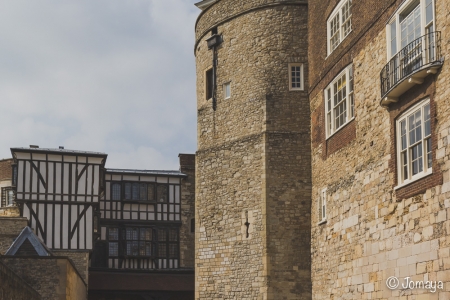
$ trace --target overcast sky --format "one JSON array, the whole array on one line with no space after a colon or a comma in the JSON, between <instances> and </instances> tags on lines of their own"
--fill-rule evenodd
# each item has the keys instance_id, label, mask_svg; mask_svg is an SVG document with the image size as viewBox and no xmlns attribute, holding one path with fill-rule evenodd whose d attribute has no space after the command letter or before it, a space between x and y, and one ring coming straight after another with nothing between
<instances>
[{"instance_id":1,"label":"overcast sky","mask_svg":"<svg viewBox=\"0 0 450 300\"><path fill-rule=\"evenodd\" d=\"M11 158L10 147L28 147L31 143L44 148L56 148L63 146L68 149L104 152L108 154L106 167L113 168L166 169L178 169L178 153L194 153L196 149L196 101L195 90L194 25L200 10L193 5L197 0L12 0L0 2L0 158Z\"/></svg>"}]
</instances>

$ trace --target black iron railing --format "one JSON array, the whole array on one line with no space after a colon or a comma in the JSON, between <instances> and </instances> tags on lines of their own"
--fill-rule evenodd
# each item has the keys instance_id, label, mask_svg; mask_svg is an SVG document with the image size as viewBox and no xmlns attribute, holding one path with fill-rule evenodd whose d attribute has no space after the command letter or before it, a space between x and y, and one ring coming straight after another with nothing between
<instances>
[{"instance_id":1,"label":"black iron railing","mask_svg":"<svg viewBox=\"0 0 450 300\"><path fill-rule=\"evenodd\" d=\"M381 93L383 99L389 91L398 83L405 79L405 78L426 66L432 64L441 58L441 34L437 30L436 32L431 32L411 42L397 53L385 66L382 70L380 75L381 83Z\"/></svg>"}]
</instances>

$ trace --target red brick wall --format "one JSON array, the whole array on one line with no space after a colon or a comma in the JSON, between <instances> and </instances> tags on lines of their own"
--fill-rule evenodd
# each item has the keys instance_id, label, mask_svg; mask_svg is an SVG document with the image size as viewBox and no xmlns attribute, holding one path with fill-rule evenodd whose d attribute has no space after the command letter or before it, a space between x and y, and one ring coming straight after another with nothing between
<instances>
[{"instance_id":1,"label":"red brick wall","mask_svg":"<svg viewBox=\"0 0 450 300\"><path fill-rule=\"evenodd\" d=\"M396 138L396 119L411 107L421 101L430 98L431 129L433 170L432 175L425 177L395 191L398 200L411 197L417 194L425 193L426 190L430 188L443 183L443 176L439 166L436 160L437 138L436 129L436 105L434 100L435 94L435 75L426 78L423 84L414 87L400 97L397 103L394 103L389 106L390 119L391 159L389 163L389 167L392 173L395 174L393 187L397 186L398 180Z\"/></svg>"},{"instance_id":2,"label":"red brick wall","mask_svg":"<svg viewBox=\"0 0 450 300\"><path fill-rule=\"evenodd\" d=\"M5 180L11 179L12 177L12 169L11 165L13 164L13 159L3 159L5 160L0 160L0 181Z\"/></svg>"}]
</instances>

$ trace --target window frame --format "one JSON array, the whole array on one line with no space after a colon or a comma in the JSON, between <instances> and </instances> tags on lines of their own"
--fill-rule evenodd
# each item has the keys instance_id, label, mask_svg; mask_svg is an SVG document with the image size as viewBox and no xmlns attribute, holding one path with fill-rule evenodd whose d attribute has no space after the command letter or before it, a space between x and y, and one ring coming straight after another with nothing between
<instances>
[{"instance_id":1,"label":"window frame","mask_svg":"<svg viewBox=\"0 0 450 300\"><path fill-rule=\"evenodd\" d=\"M436 21L435 14L435 0L431 0L432 16L431 21L427 23L426 20L426 16L427 0L407 0L399 6L393 15L389 20L386 25L386 34L387 52L386 50L387 57L387 61L389 61L405 47L409 44L407 43L403 48L401 45L401 24L400 17L405 14L406 10L409 14L414 11L417 6L420 6L420 30L421 28L420 36L426 35L428 29L432 28L432 32L436 31L435 26ZM395 24L396 52L392 51L391 42L392 44L392 32L391 27L394 22Z\"/></svg>"},{"instance_id":2,"label":"window frame","mask_svg":"<svg viewBox=\"0 0 450 300\"><path fill-rule=\"evenodd\" d=\"M289 63L288 66L289 87L289 91L304 91L304 70L303 63ZM293 84L292 78L293 80L292 71L291 67L300 67L300 87L292 87L292 82Z\"/></svg>"},{"instance_id":3,"label":"window frame","mask_svg":"<svg viewBox=\"0 0 450 300\"><path fill-rule=\"evenodd\" d=\"M328 139L332 136L337 132L343 128L355 118L355 111L354 82L354 75L353 64L350 64L343 69L330 83L324 90L325 124L326 139ZM336 129L335 126L336 115L335 111L336 107L340 105L345 100L342 100L336 105L333 104L333 99L335 94L334 87L335 83L342 79L345 74L346 79L345 92L346 90L345 99L346 113L344 122ZM331 108L328 107L331 103ZM330 120L328 115L330 114Z\"/></svg>"},{"instance_id":4,"label":"window frame","mask_svg":"<svg viewBox=\"0 0 450 300\"><path fill-rule=\"evenodd\" d=\"M14 187L10 186L4 186L6 187L1 187L1 198L0 207L7 207L14 206L15 196L15 191ZM12 198L11 203L9 203L10 196L9 198L9 196L11 192Z\"/></svg>"},{"instance_id":5,"label":"window frame","mask_svg":"<svg viewBox=\"0 0 450 300\"><path fill-rule=\"evenodd\" d=\"M211 66L206 69L205 68L204 75L205 80L204 84L205 100L209 100L212 99L214 91L213 90L213 79L214 81L213 67ZM211 72L211 77L209 80L209 72ZM210 95L210 97L207 96Z\"/></svg>"},{"instance_id":6,"label":"window frame","mask_svg":"<svg viewBox=\"0 0 450 300\"><path fill-rule=\"evenodd\" d=\"M432 138L431 105L430 98L427 98L414 105L400 115L395 122L395 129L396 135L395 139L397 168L397 186L394 188L397 189L412 183L433 173L432 163L433 165ZM418 145L420 143L416 141L413 146L409 145L410 141L409 124L409 118L420 109L421 111L421 124L420 122L421 130L421 137L420 141L422 150L422 171L412 176L412 159L410 153L413 147ZM425 136L425 125L426 121L424 112L427 105L429 106L430 120L429 118L430 126L430 133ZM405 136L406 150L402 150L402 143L401 122L406 121L405 126L406 132ZM402 163L402 154L406 151L407 157L407 168L408 178L404 178L404 166ZM429 151L431 158L431 166L429 166L426 158ZM429 150L426 142L429 139L431 143Z\"/></svg>"},{"instance_id":7,"label":"window frame","mask_svg":"<svg viewBox=\"0 0 450 300\"><path fill-rule=\"evenodd\" d=\"M345 39L352 31L352 0L341 0L330 15L327 20L327 56L329 56ZM337 26L337 33L339 30L338 37L338 41L334 49L331 41L332 37L331 35L332 23L337 18L339 22ZM349 15L345 22L342 22L343 11L348 3L350 3L349 10ZM344 25L348 22L350 22L349 29L346 34L344 31Z\"/></svg>"},{"instance_id":8,"label":"window frame","mask_svg":"<svg viewBox=\"0 0 450 300\"><path fill-rule=\"evenodd\" d=\"M327 200L328 196L327 192L327 188L322 188L324 189L320 190L318 198L318 218L319 222L318 223L319 225L325 223L327 220Z\"/></svg>"},{"instance_id":9,"label":"window frame","mask_svg":"<svg viewBox=\"0 0 450 300\"><path fill-rule=\"evenodd\" d=\"M231 81L224 83L223 86L224 95L224 99L228 99L231 98ZM227 85L229 88L229 94L227 97Z\"/></svg>"}]
</instances>

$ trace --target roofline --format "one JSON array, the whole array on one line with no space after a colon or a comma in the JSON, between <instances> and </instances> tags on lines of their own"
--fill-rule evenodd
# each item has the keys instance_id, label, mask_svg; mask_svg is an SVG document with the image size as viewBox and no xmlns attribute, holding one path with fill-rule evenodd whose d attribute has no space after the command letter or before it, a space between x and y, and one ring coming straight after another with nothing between
<instances>
[{"instance_id":1,"label":"roofline","mask_svg":"<svg viewBox=\"0 0 450 300\"><path fill-rule=\"evenodd\" d=\"M140 174L140 175L144 174L149 175L159 175L177 177L187 177L188 175L181 172L177 170L149 170L129 169L122 169L112 168L114 169L105 168L105 172L107 173L124 174L122 173L135 174ZM171 174L166 172L176 172L178 173ZM145 173L148 172L150 173Z\"/></svg>"},{"instance_id":2,"label":"roofline","mask_svg":"<svg viewBox=\"0 0 450 300\"><path fill-rule=\"evenodd\" d=\"M35 153L56 154L64 155L79 156L102 157L105 158L109 155L108 154L99 152L84 152L81 150L59 149L41 148L10 148L12 154L15 152L24 152L28 153L31 152ZM71 151L78 151L76 152L69 152Z\"/></svg>"}]
</instances>

